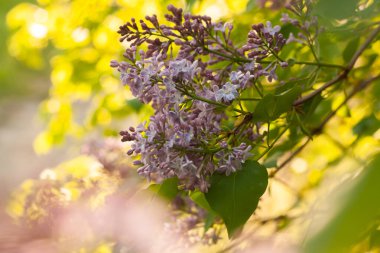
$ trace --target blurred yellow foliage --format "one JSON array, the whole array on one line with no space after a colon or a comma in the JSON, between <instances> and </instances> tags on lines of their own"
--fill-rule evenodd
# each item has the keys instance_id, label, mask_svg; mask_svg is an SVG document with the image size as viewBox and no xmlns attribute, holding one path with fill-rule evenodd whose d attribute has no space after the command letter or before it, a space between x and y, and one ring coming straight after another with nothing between
<instances>
[{"instance_id":1,"label":"blurred yellow foliage","mask_svg":"<svg viewBox=\"0 0 380 253\"><path fill-rule=\"evenodd\" d=\"M96 126L104 126L107 130L115 117L114 112L121 114L130 113L134 110L125 110L126 94L123 87L119 85L118 79L109 66L109 62L117 56L122 49L118 41L117 28L133 15L143 17L148 9L153 13L159 12L162 6L153 1L143 1L139 3L132 1L78 0L76 1L39 1L40 6L32 4L22 3L13 8L7 15L7 25L14 31L9 41L9 50L12 55L33 68L42 68L47 60L51 67L51 82L50 97L41 106L41 113L48 124L48 128L37 137L34 146L37 153L46 153L55 145L63 142L66 135L79 136L74 133L87 131ZM77 101L87 101L96 96L96 103L87 103L85 107L94 115L83 118L79 118L79 122L74 122L74 116L72 108ZM56 49L49 54L49 60L43 57L50 44ZM142 7L132 13L128 10L134 5ZM78 127L79 125L82 129L72 129ZM100 89L107 86L109 89Z\"/></svg>"},{"instance_id":2,"label":"blurred yellow foliage","mask_svg":"<svg viewBox=\"0 0 380 253\"><path fill-rule=\"evenodd\" d=\"M139 19L155 13L162 20L168 2L156 0L145 1L141 0L81 0L69 1L57 0L53 1L45 0L39 0L38 4L22 3L14 7L7 15L7 23L13 34L9 40L9 50L11 54L31 67L39 69L46 68L46 63L49 63L51 86L48 99L41 106L41 113L49 126L36 139L34 146L37 153L46 153L54 146L63 142L66 136L82 136L75 133L91 131L94 127L99 128L108 133L117 131L118 120L135 111L124 102L131 97L119 83L118 77L109 66L109 62L113 59L118 59L122 49L117 32L118 27L131 18ZM206 14L219 18L231 18L244 12L248 1L212 0L196 1L193 7L194 12ZM77 117L78 112L73 107L78 101L90 101L94 102L82 104L80 109L88 111L87 117ZM185 7L186 3L182 1L171 1L173 5Z\"/></svg>"}]
</instances>

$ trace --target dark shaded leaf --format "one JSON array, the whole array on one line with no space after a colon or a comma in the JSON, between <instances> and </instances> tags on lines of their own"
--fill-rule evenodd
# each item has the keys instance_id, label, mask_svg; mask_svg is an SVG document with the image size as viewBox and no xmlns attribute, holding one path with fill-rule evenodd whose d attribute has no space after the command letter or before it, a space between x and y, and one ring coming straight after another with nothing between
<instances>
[{"instance_id":1,"label":"dark shaded leaf","mask_svg":"<svg viewBox=\"0 0 380 253\"><path fill-rule=\"evenodd\" d=\"M301 94L302 90L299 86L296 86L278 95L267 94L263 99L259 101L254 111L253 115L253 119L257 121L267 122L272 121L276 119L283 113L289 111L292 107L293 103L300 94Z\"/></svg>"},{"instance_id":2,"label":"dark shaded leaf","mask_svg":"<svg viewBox=\"0 0 380 253\"><path fill-rule=\"evenodd\" d=\"M342 55L345 62L349 62L357 49L359 47L360 37L356 37L349 42L344 50Z\"/></svg>"},{"instance_id":3,"label":"dark shaded leaf","mask_svg":"<svg viewBox=\"0 0 380 253\"><path fill-rule=\"evenodd\" d=\"M299 113L295 113L296 117L295 117L297 121L297 123L303 133L310 138L312 138L312 135L310 131L306 127L298 114Z\"/></svg>"},{"instance_id":4,"label":"dark shaded leaf","mask_svg":"<svg viewBox=\"0 0 380 253\"><path fill-rule=\"evenodd\" d=\"M308 129L312 129L319 126L321 122L331 110L332 106L332 100L323 99L323 97L319 94L312 99L306 102L303 107L303 112L299 115L304 124Z\"/></svg>"},{"instance_id":5,"label":"dark shaded leaf","mask_svg":"<svg viewBox=\"0 0 380 253\"><path fill-rule=\"evenodd\" d=\"M374 114L371 114L371 115L364 118L357 124L353 127L353 132L357 135L363 136L367 135L373 135L380 127L380 121L376 118Z\"/></svg>"}]
</instances>

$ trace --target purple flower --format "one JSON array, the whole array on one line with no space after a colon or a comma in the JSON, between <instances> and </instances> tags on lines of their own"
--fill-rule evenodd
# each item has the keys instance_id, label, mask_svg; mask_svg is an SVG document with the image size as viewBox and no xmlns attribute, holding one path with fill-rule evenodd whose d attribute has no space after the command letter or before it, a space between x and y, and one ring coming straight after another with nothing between
<instances>
[{"instance_id":1,"label":"purple flower","mask_svg":"<svg viewBox=\"0 0 380 253\"><path fill-rule=\"evenodd\" d=\"M219 162L219 166L218 171L222 172L228 175L240 169L241 168L241 164L243 163L251 156L250 151L253 148L249 145L248 147L245 143L241 143L240 146L227 150L223 150L217 153L216 156L220 159Z\"/></svg>"},{"instance_id":2,"label":"purple flower","mask_svg":"<svg viewBox=\"0 0 380 253\"><path fill-rule=\"evenodd\" d=\"M222 88L216 91L215 94L216 101L220 101L229 102L235 99L239 94L237 90L240 87L237 85L235 85L230 82L228 82L224 84Z\"/></svg>"},{"instance_id":3,"label":"purple flower","mask_svg":"<svg viewBox=\"0 0 380 253\"><path fill-rule=\"evenodd\" d=\"M274 27L272 27L272 25L270 21L268 21L266 22L266 26L263 30L264 33L268 33L272 36L273 36L281 30L281 27L277 25Z\"/></svg>"},{"instance_id":4,"label":"purple flower","mask_svg":"<svg viewBox=\"0 0 380 253\"><path fill-rule=\"evenodd\" d=\"M233 71L231 72L229 77L230 77L231 82L236 83L236 82L240 82L240 81L244 76L244 74L240 71Z\"/></svg>"},{"instance_id":5,"label":"purple flower","mask_svg":"<svg viewBox=\"0 0 380 253\"><path fill-rule=\"evenodd\" d=\"M286 13L282 13L282 17L281 17L280 21L285 24L289 23L296 26L299 24L299 21L295 19L290 18L288 14Z\"/></svg>"}]
</instances>

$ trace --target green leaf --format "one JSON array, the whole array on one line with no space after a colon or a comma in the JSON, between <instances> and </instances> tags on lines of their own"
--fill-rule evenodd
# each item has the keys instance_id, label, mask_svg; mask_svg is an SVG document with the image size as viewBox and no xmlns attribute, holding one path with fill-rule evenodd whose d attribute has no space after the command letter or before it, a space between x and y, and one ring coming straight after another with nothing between
<instances>
[{"instance_id":1,"label":"green leaf","mask_svg":"<svg viewBox=\"0 0 380 253\"><path fill-rule=\"evenodd\" d=\"M269 156L268 157L264 162L264 166L267 168L272 168L277 166L277 162L280 157L282 156L284 152L275 152Z\"/></svg>"},{"instance_id":2,"label":"green leaf","mask_svg":"<svg viewBox=\"0 0 380 253\"><path fill-rule=\"evenodd\" d=\"M290 59L289 58L287 62L289 67L293 66L295 63L296 62L295 59L291 58Z\"/></svg>"},{"instance_id":3,"label":"green leaf","mask_svg":"<svg viewBox=\"0 0 380 253\"><path fill-rule=\"evenodd\" d=\"M204 193L197 190L197 191L192 192L190 195L190 199L194 201L197 205L204 209L208 211L212 211L212 210L208 202L207 201Z\"/></svg>"},{"instance_id":4,"label":"green leaf","mask_svg":"<svg viewBox=\"0 0 380 253\"><path fill-rule=\"evenodd\" d=\"M222 61L218 62L214 64L213 63L210 67L211 70L218 70L226 68L231 64L229 61Z\"/></svg>"},{"instance_id":5,"label":"green leaf","mask_svg":"<svg viewBox=\"0 0 380 253\"><path fill-rule=\"evenodd\" d=\"M297 123L303 133L307 136L312 139L312 135L309 130L304 124L302 120L301 120L299 115L297 115L299 114L295 112Z\"/></svg>"},{"instance_id":6,"label":"green leaf","mask_svg":"<svg viewBox=\"0 0 380 253\"><path fill-rule=\"evenodd\" d=\"M255 120L265 122L271 121L275 116L275 111L276 107L275 106L276 100L274 95L272 94L268 94L261 100L260 100L256 107L254 111L253 118Z\"/></svg>"},{"instance_id":7,"label":"green leaf","mask_svg":"<svg viewBox=\"0 0 380 253\"><path fill-rule=\"evenodd\" d=\"M342 55L345 62L349 62L353 56L358 47L359 47L360 37L356 37L349 42L344 50Z\"/></svg>"},{"instance_id":8,"label":"green leaf","mask_svg":"<svg viewBox=\"0 0 380 253\"><path fill-rule=\"evenodd\" d=\"M247 2L246 9L245 11L248 12L252 11L256 6L256 0L250 0Z\"/></svg>"},{"instance_id":9,"label":"green leaf","mask_svg":"<svg viewBox=\"0 0 380 253\"><path fill-rule=\"evenodd\" d=\"M206 233L210 227L214 224L215 219L217 218L217 214L212 210L208 202L207 201L204 193L197 190L195 191L190 193L189 197L192 200L199 206L207 211L207 214L204 222L204 233Z\"/></svg>"},{"instance_id":10,"label":"green leaf","mask_svg":"<svg viewBox=\"0 0 380 253\"><path fill-rule=\"evenodd\" d=\"M165 180L160 184L152 184L147 188L157 194L159 196L165 199L169 200L173 200L176 196L178 193L178 178L169 178Z\"/></svg>"},{"instance_id":11,"label":"green leaf","mask_svg":"<svg viewBox=\"0 0 380 253\"><path fill-rule=\"evenodd\" d=\"M213 212L208 212L206 218L205 217L204 229L204 233L206 233L211 227L213 225L216 218L217 217L215 213Z\"/></svg>"},{"instance_id":12,"label":"green leaf","mask_svg":"<svg viewBox=\"0 0 380 253\"><path fill-rule=\"evenodd\" d=\"M127 100L127 105L133 109L134 111L138 112L142 109L143 105L138 99L130 99L132 100Z\"/></svg>"},{"instance_id":13,"label":"green leaf","mask_svg":"<svg viewBox=\"0 0 380 253\"><path fill-rule=\"evenodd\" d=\"M277 100L277 106L276 111L279 115L291 109L293 103L298 97L301 94L302 90L299 86L296 86L291 89L284 92L275 96Z\"/></svg>"},{"instance_id":14,"label":"green leaf","mask_svg":"<svg viewBox=\"0 0 380 253\"><path fill-rule=\"evenodd\" d=\"M318 14L327 18L332 19L344 19L354 15L356 7L359 1L355 0L319 0L316 5L314 11Z\"/></svg>"},{"instance_id":15,"label":"green leaf","mask_svg":"<svg viewBox=\"0 0 380 253\"><path fill-rule=\"evenodd\" d=\"M308 129L312 129L319 126L321 122L321 121L332 109L332 100L329 100L323 99L323 97L319 94L315 96L315 97L308 101L302 106L303 114L300 115L301 120Z\"/></svg>"},{"instance_id":16,"label":"green leaf","mask_svg":"<svg viewBox=\"0 0 380 253\"><path fill-rule=\"evenodd\" d=\"M380 127L380 121L376 118L374 114L371 114L371 115L364 118L357 124L353 127L353 131L356 135L363 136L369 136L374 134Z\"/></svg>"},{"instance_id":17,"label":"green leaf","mask_svg":"<svg viewBox=\"0 0 380 253\"><path fill-rule=\"evenodd\" d=\"M299 86L294 86L294 87L284 92L275 95L271 94L267 94L263 99L259 101L254 111L253 116L253 120L265 122L272 121L278 118L281 114L290 110L293 104L297 97L301 94L302 90Z\"/></svg>"},{"instance_id":18,"label":"green leaf","mask_svg":"<svg viewBox=\"0 0 380 253\"><path fill-rule=\"evenodd\" d=\"M245 89L247 90L243 90L240 95L240 98L254 98L259 97L256 90L254 89ZM252 112L254 111L257 104L260 99L258 100L252 100L240 101L243 105L248 111Z\"/></svg>"},{"instance_id":19,"label":"green leaf","mask_svg":"<svg viewBox=\"0 0 380 253\"><path fill-rule=\"evenodd\" d=\"M248 160L243 165L242 169L228 176L218 174L214 174L211 178L211 186L205 196L212 209L222 218L227 228L229 238L236 234L243 226L255 210L256 209L260 198L265 191L268 183L268 174L266 168L255 161Z\"/></svg>"},{"instance_id":20,"label":"green leaf","mask_svg":"<svg viewBox=\"0 0 380 253\"><path fill-rule=\"evenodd\" d=\"M187 11L191 11L193 7L197 0L187 0L185 1L186 3L186 9Z\"/></svg>"},{"instance_id":21,"label":"green leaf","mask_svg":"<svg viewBox=\"0 0 380 253\"><path fill-rule=\"evenodd\" d=\"M322 98L321 94L318 94L315 96L310 100L306 101L303 105L304 117L307 117L313 114L322 100L323 100L323 96Z\"/></svg>"},{"instance_id":22,"label":"green leaf","mask_svg":"<svg viewBox=\"0 0 380 253\"><path fill-rule=\"evenodd\" d=\"M380 176L380 155L377 155L364 169L361 175L353 180L350 190L346 193L340 204L339 202L339 208L329 223L318 232L315 236L308 240L305 246L304 252L313 253L317 253L321 252L328 253L340 253L351 252L349 248L363 238L363 234L367 232L369 227L377 221L380 214L379 188Z\"/></svg>"}]
</instances>

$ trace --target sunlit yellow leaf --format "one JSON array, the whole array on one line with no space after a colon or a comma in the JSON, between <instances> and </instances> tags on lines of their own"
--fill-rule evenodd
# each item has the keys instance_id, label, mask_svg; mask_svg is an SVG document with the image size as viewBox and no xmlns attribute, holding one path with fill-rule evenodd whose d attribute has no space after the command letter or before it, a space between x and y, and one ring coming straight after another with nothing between
<instances>
[{"instance_id":1,"label":"sunlit yellow leaf","mask_svg":"<svg viewBox=\"0 0 380 253\"><path fill-rule=\"evenodd\" d=\"M371 136L366 136L368 137L363 137L359 140L357 144L354 148L354 152L356 156L360 157L367 158L376 153L380 151L380 144L378 140L376 140Z\"/></svg>"},{"instance_id":2,"label":"sunlit yellow leaf","mask_svg":"<svg viewBox=\"0 0 380 253\"><path fill-rule=\"evenodd\" d=\"M111 121L112 117L109 111L104 108L101 108L97 113L96 119L98 123L98 124L103 125L108 125Z\"/></svg>"},{"instance_id":3,"label":"sunlit yellow leaf","mask_svg":"<svg viewBox=\"0 0 380 253\"><path fill-rule=\"evenodd\" d=\"M71 78L73 71L73 66L63 58L61 57L56 57L52 59L52 61L53 69L51 75L51 79L53 84L56 85L66 82Z\"/></svg>"},{"instance_id":4,"label":"sunlit yellow leaf","mask_svg":"<svg viewBox=\"0 0 380 253\"><path fill-rule=\"evenodd\" d=\"M27 3L21 3L16 6L9 11L6 18L7 24L8 26L12 28L16 28L24 25L28 23L29 19L26 17L32 17L34 12L38 9L38 7L34 5Z\"/></svg>"},{"instance_id":5,"label":"sunlit yellow leaf","mask_svg":"<svg viewBox=\"0 0 380 253\"><path fill-rule=\"evenodd\" d=\"M227 5L231 13L235 14L235 15L245 11L248 1L246 0L226 0Z\"/></svg>"},{"instance_id":6,"label":"sunlit yellow leaf","mask_svg":"<svg viewBox=\"0 0 380 253\"><path fill-rule=\"evenodd\" d=\"M52 147L53 143L51 136L46 132L42 132L35 138L33 146L36 153L39 154L44 154L48 152Z\"/></svg>"},{"instance_id":7,"label":"sunlit yellow leaf","mask_svg":"<svg viewBox=\"0 0 380 253\"><path fill-rule=\"evenodd\" d=\"M308 176L308 180L311 185L313 186L318 185L321 180L323 175L323 171L319 169L314 169L312 170L311 170Z\"/></svg>"},{"instance_id":8,"label":"sunlit yellow leaf","mask_svg":"<svg viewBox=\"0 0 380 253\"><path fill-rule=\"evenodd\" d=\"M226 1L221 1L211 0L209 1L202 1L199 7L200 8L195 9L195 11L201 13L199 14L207 15L214 19L219 19L224 16L228 16L231 13L225 2Z\"/></svg>"},{"instance_id":9,"label":"sunlit yellow leaf","mask_svg":"<svg viewBox=\"0 0 380 253\"><path fill-rule=\"evenodd\" d=\"M76 158L67 162L63 163L57 168L57 172L61 177L64 175L70 175L75 178L83 178L88 177L93 170L98 171L101 167L101 165L94 159L90 157L86 156L80 156Z\"/></svg>"}]
</instances>

